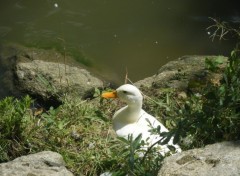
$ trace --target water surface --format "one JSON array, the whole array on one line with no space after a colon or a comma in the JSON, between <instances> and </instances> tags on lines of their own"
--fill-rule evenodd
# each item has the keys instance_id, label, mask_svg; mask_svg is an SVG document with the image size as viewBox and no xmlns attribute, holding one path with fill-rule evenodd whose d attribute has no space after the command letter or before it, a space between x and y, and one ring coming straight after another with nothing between
<instances>
[{"instance_id":1,"label":"water surface","mask_svg":"<svg viewBox=\"0 0 240 176\"><path fill-rule=\"evenodd\" d=\"M163 65L169 61L176 59L184 55L228 55L235 44L230 40L224 41L212 41L209 37L213 31L207 31L206 28L214 23L208 17L231 21L236 24L240 22L239 6L237 6L237 1L226 1L182 0L170 0L166 1L156 0L37 0L7 0L9 1L0 0L0 42L17 42L21 44L46 48L60 48L66 47L67 52L80 52L92 63L91 66L97 72L119 83L123 83L125 74L127 68L129 77L132 81L136 81L152 75Z\"/></svg>"}]
</instances>

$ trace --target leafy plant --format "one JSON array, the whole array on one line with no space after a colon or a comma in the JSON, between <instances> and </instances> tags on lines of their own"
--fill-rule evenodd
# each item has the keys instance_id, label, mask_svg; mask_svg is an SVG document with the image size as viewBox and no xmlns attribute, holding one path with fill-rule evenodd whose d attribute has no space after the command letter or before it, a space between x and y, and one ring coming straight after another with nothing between
<instances>
[{"instance_id":1,"label":"leafy plant","mask_svg":"<svg viewBox=\"0 0 240 176\"><path fill-rule=\"evenodd\" d=\"M25 149L25 147L21 145L22 141L25 141L26 139L24 135L24 132L28 125L30 115L28 110L32 101L29 96L27 96L21 100L14 99L13 97L8 97L0 101L0 162L5 161L20 155L20 154L24 153Z\"/></svg>"},{"instance_id":2,"label":"leafy plant","mask_svg":"<svg viewBox=\"0 0 240 176\"><path fill-rule=\"evenodd\" d=\"M180 109L179 114L182 120L178 122L178 131L181 135L183 137L191 136L191 140L186 148L200 147L208 144L225 140L235 140L240 139L240 128L239 130L240 122L240 107L239 109L240 101L240 61L239 50L234 50L229 58L229 62L223 74L223 77L220 81L220 85L214 85L210 83L204 88L200 94L200 96L192 95Z\"/></svg>"},{"instance_id":3,"label":"leafy plant","mask_svg":"<svg viewBox=\"0 0 240 176\"><path fill-rule=\"evenodd\" d=\"M112 151L112 158L114 158L114 162L111 162L112 165L110 173L114 176L120 176L131 175L129 176L141 175L152 176L157 175L163 159L164 157L159 153L158 153L156 148L152 148L151 150L147 151L144 147L145 143L142 139L142 138L141 134L134 139L132 135L129 135L127 139L119 137L117 143L114 147ZM121 148L117 147L115 146L119 146L120 144ZM121 155L117 155L117 153L121 153Z\"/></svg>"},{"instance_id":4,"label":"leafy plant","mask_svg":"<svg viewBox=\"0 0 240 176\"><path fill-rule=\"evenodd\" d=\"M224 58L220 56L219 55L216 59L212 59L206 58L205 61L206 69L211 70L209 71L215 72L219 69L219 65L223 64Z\"/></svg>"}]
</instances>

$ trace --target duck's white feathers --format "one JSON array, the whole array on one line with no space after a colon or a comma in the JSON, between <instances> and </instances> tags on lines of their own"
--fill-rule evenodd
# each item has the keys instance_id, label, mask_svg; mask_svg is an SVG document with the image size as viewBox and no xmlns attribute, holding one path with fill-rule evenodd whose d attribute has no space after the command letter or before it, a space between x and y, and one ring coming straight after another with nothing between
<instances>
[{"instance_id":1,"label":"duck's white feathers","mask_svg":"<svg viewBox=\"0 0 240 176\"><path fill-rule=\"evenodd\" d=\"M160 132L168 132L168 129L155 118L146 112L142 109L141 108L138 121L137 121L133 123L126 123L118 121L115 120L117 119L113 119L113 127L115 131L118 136L127 139L129 135L132 135L134 139L135 138L140 134L142 135L142 140L144 140L146 144L145 147L146 148L154 144L158 141L162 139L162 137L157 134L152 134L151 129L156 128L160 125ZM162 146L157 145L161 150L161 154L163 155L171 150L166 146L169 145L174 146L176 150L176 152L181 152L181 150L179 146L175 144L173 144L173 139L170 139L170 140L167 145L160 145ZM121 113L121 108L120 111Z\"/></svg>"},{"instance_id":2,"label":"duck's white feathers","mask_svg":"<svg viewBox=\"0 0 240 176\"><path fill-rule=\"evenodd\" d=\"M141 93L138 88L134 86L129 84L126 84L121 86L116 90L118 96L120 100L127 103L127 106L124 107L120 109L116 112L115 113L113 117L113 127L119 137L123 137L127 139L129 135L133 134L133 138L135 138L140 134L142 134L142 140L144 140L147 145L145 146L147 147L151 146L153 144L163 138L157 134L153 134L149 131L153 128L157 128L159 125L161 128L160 132L167 132L168 130L164 125L160 123L157 119L146 112L142 109L142 104L143 98ZM160 146L161 150L160 153L164 154L168 152L169 150L167 146L168 145L171 145L175 147L177 152L181 152L181 150L179 146L173 144L173 139L171 139L168 143L167 145L163 145Z\"/></svg>"}]
</instances>

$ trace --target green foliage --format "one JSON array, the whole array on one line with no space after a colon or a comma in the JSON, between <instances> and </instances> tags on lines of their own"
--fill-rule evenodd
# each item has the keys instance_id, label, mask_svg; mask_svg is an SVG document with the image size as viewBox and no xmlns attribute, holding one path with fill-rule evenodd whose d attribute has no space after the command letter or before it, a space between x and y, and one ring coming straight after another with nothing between
<instances>
[{"instance_id":1,"label":"green foliage","mask_svg":"<svg viewBox=\"0 0 240 176\"><path fill-rule=\"evenodd\" d=\"M26 140L25 135L24 137L24 132L28 125L29 120L29 113L28 108L29 108L32 101L28 95L24 99L20 100L14 99L13 97L9 97L4 99L0 102L0 162L8 160L20 155L20 154L24 153L25 148L21 145L22 141Z\"/></svg>"},{"instance_id":2,"label":"green foliage","mask_svg":"<svg viewBox=\"0 0 240 176\"><path fill-rule=\"evenodd\" d=\"M102 161L109 157L111 153L109 149L113 138L108 134L107 130L109 127L109 120L103 121L99 114L97 112L97 106L90 105L78 99L66 101L63 105L56 109L52 108L41 114L35 115L30 108L30 104L33 102L28 95L21 100L19 100L12 98L6 98L0 101L0 162L8 161L25 154L48 150L59 152L64 158L67 163L67 167L76 175L98 175L101 171L103 166Z\"/></svg>"},{"instance_id":3,"label":"green foliage","mask_svg":"<svg viewBox=\"0 0 240 176\"><path fill-rule=\"evenodd\" d=\"M174 136L174 143L180 142L182 149L189 149L197 147L202 147L209 144L226 140L239 140L240 138L240 94L240 59L239 50L237 49L231 53L224 71L220 65L224 62L222 57L217 57L214 59L210 59L206 58L206 67L209 71L209 75L213 73L223 73L218 84L206 80L203 86L196 88L192 91L190 86L185 96L179 96L183 93L177 90L171 89L163 89L158 92L155 92L155 97L145 103L145 109L152 114L163 118L159 120L168 128L172 130L166 134L166 141L172 136Z\"/></svg>"},{"instance_id":4,"label":"green foliage","mask_svg":"<svg viewBox=\"0 0 240 176\"><path fill-rule=\"evenodd\" d=\"M39 124L40 128L38 128L37 134L41 134L41 136L37 136L38 140L34 139L32 141L37 150L45 150L47 149L61 153L68 165L76 175L94 175L100 171L102 167L102 161L110 154L109 147L111 143L111 136L108 136L107 131L109 125L109 121L103 121L101 117L97 116L97 108L82 101L82 100L75 99L66 101L63 105L56 109L51 108L45 113L41 114L41 121Z\"/></svg>"},{"instance_id":5,"label":"green foliage","mask_svg":"<svg viewBox=\"0 0 240 176\"><path fill-rule=\"evenodd\" d=\"M141 133L139 136L138 136L134 139L132 135L129 135L127 139L119 137L117 142L115 146L113 146L112 150L112 154L111 159L112 157L111 166L111 171L110 171L113 176L120 176L130 175L142 176L140 175L148 176L152 176L157 175L163 159L164 157L159 153L158 153L156 148L152 148L152 149L148 151L146 147L144 148L145 143L142 139ZM121 155L118 154L120 153Z\"/></svg>"},{"instance_id":6,"label":"green foliage","mask_svg":"<svg viewBox=\"0 0 240 176\"><path fill-rule=\"evenodd\" d=\"M98 175L106 170L110 170L114 175L157 175L163 156L156 157L156 150L150 150L145 157L145 152L141 148L144 144L139 135L135 140L130 135L128 140L121 138L117 138L111 134L110 126L111 126L108 112L112 112L115 106L110 106L109 102L102 102L102 104L92 105L84 101L77 99L66 100L63 105L55 109L51 107L48 111L35 115L30 108L30 105L33 101L27 96L21 100L11 98L7 98L0 101L0 106L1 120L0 127L1 131L0 156L1 162L8 161L22 155L33 153L45 150L49 150L58 152L63 156L68 168L76 175Z\"/></svg>"},{"instance_id":7,"label":"green foliage","mask_svg":"<svg viewBox=\"0 0 240 176\"><path fill-rule=\"evenodd\" d=\"M240 101L240 60L239 51L235 50L237 51L233 51L229 59L229 62L223 74L223 77L220 82L220 85L214 85L209 83L200 93L191 95L184 105L179 111L179 115L181 119L178 123L178 133L183 137L192 138L188 142L186 148L200 147L208 144L225 140L240 140L240 107L239 109ZM211 71L216 71L215 68Z\"/></svg>"},{"instance_id":8,"label":"green foliage","mask_svg":"<svg viewBox=\"0 0 240 176\"><path fill-rule=\"evenodd\" d=\"M224 58L220 56L219 55L216 59L212 59L206 58L205 61L206 68L211 71L213 71L213 72L218 70L219 69L219 65L223 64Z\"/></svg>"}]
</instances>

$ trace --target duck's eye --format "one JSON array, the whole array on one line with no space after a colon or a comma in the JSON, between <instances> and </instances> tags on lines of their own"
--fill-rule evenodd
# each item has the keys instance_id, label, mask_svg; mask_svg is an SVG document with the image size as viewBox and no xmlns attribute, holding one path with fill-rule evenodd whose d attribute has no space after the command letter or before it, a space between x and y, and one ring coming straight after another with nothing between
<instances>
[{"instance_id":1,"label":"duck's eye","mask_svg":"<svg viewBox=\"0 0 240 176\"><path fill-rule=\"evenodd\" d=\"M125 94L129 93L126 91L125 91L121 91Z\"/></svg>"}]
</instances>

